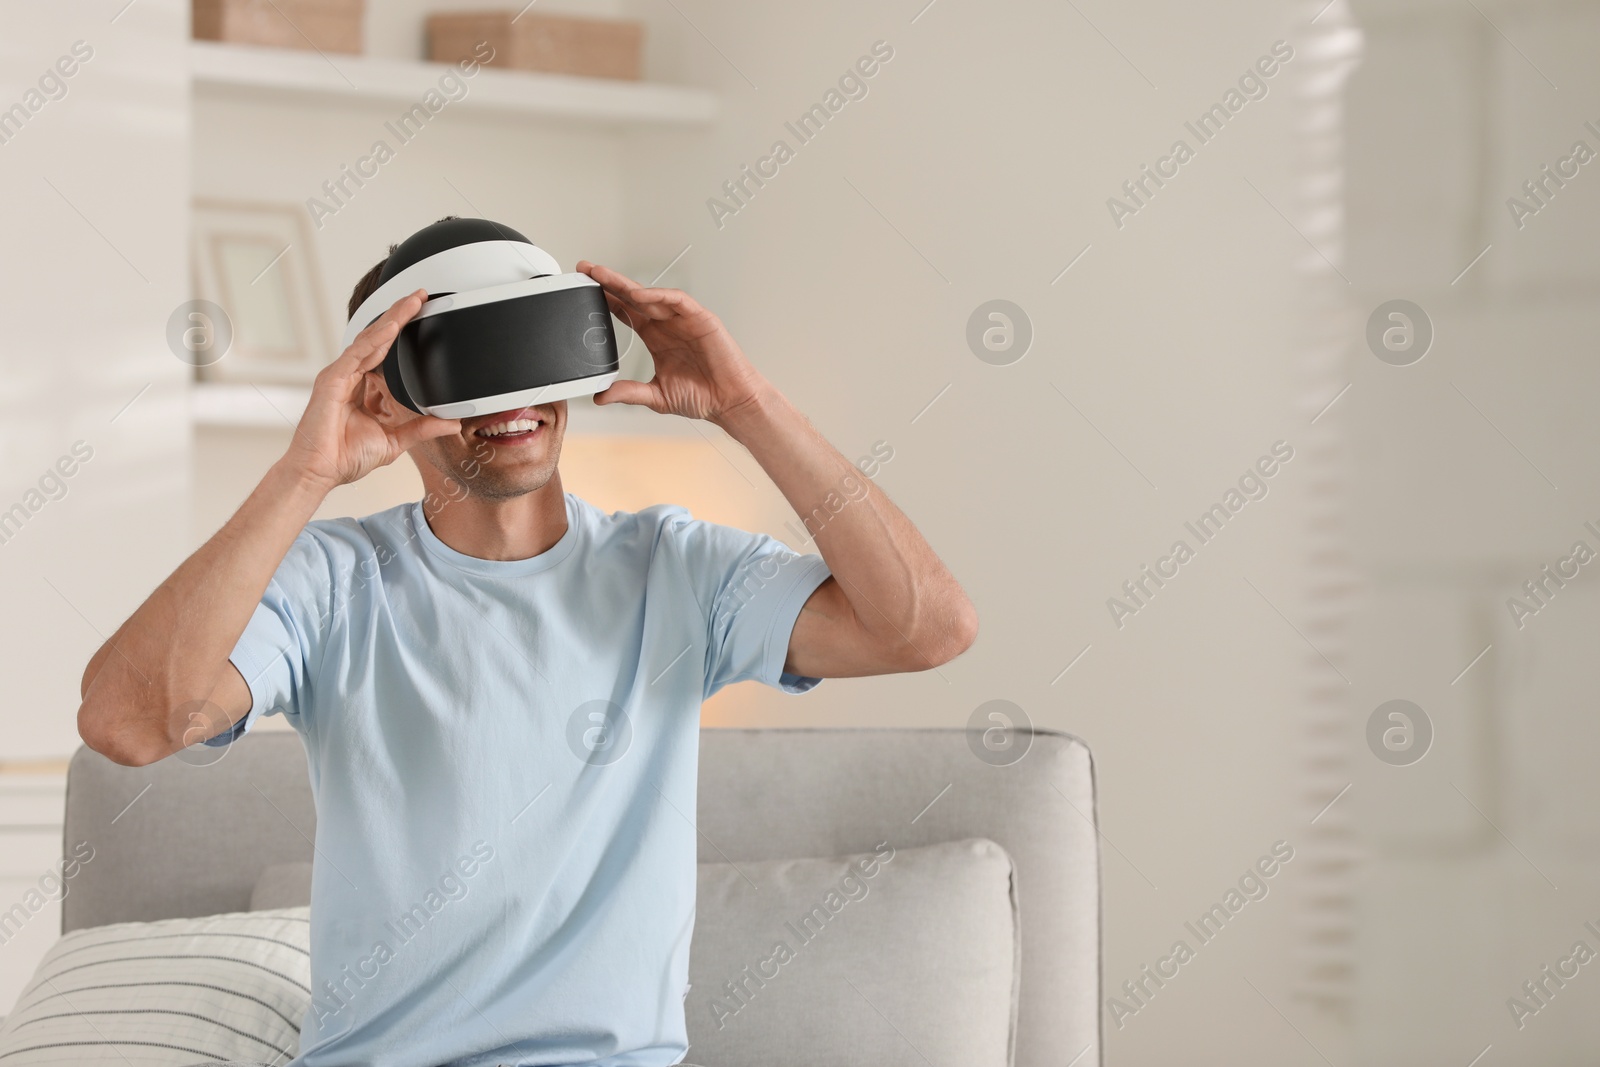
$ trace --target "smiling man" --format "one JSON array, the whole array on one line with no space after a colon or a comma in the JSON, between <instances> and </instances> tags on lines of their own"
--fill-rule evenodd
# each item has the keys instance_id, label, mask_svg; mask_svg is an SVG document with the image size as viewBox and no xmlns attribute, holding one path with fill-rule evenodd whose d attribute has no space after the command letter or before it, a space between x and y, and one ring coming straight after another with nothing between
<instances>
[{"instance_id":1,"label":"smiling man","mask_svg":"<svg viewBox=\"0 0 1600 1067\"><path fill-rule=\"evenodd\" d=\"M265 714L282 713L304 739L318 814L312 882L312 1003L303 1021L298 1066L581 1065L668 1067L687 1049L684 1008L695 893L698 721L701 702L727 684L750 679L799 694L825 678L923 670L958 656L976 637L974 607L910 521L874 485L815 533L821 556L795 554L770 537L696 520L676 505L608 515L563 490L558 464L569 412L565 401L454 421L417 414L394 400L380 365L427 294L404 296L319 374L291 445L227 524L175 571L91 659L84 676L78 728L88 745L121 764L146 765L196 742L225 746ZM651 382L618 381L595 398L716 423L751 452L799 515L809 515L854 469L747 359L716 317L680 290L643 287L613 271L582 262L615 313L634 323L656 366ZM392 461L409 452L427 491L425 499L362 518L309 521L330 490ZM376 289L382 262L356 286L351 313Z\"/></svg>"}]
</instances>

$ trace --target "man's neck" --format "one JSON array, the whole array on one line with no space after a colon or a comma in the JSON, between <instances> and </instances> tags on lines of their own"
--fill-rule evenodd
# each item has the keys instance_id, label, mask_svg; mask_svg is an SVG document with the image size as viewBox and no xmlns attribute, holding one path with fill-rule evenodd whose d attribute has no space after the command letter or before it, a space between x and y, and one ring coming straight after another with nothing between
<instances>
[{"instance_id":1,"label":"man's neck","mask_svg":"<svg viewBox=\"0 0 1600 1067\"><path fill-rule=\"evenodd\" d=\"M425 508L424 513L432 531L447 546L466 555L481 559L501 561L522 560L541 554L554 546L567 531L568 523L564 491L557 471L542 488L511 498L493 499L474 492L458 498L439 494L447 503L431 513Z\"/></svg>"}]
</instances>

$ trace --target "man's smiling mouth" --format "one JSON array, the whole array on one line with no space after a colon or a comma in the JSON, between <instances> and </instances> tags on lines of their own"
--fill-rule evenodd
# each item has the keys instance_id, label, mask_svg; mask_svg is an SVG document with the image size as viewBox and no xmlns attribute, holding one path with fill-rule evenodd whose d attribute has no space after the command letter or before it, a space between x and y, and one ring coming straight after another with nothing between
<instances>
[{"instance_id":1,"label":"man's smiling mouth","mask_svg":"<svg viewBox=\"0 0 1600 1067\"><path fill-rule=\"evenodd\" d=\"M537 410L525 409L499 413L487 417L484 422L473 431L474 436L504 443L513 443L529 440L540 435L547 420Z\"/></svg>"}]
</instances>

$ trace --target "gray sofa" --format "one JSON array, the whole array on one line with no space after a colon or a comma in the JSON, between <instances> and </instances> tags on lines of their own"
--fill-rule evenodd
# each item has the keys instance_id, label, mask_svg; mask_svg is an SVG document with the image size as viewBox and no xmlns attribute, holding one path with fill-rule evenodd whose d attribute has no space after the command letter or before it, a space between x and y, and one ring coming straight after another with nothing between
<instances>
[{"instance_id":1,"label":"gray sofa","mask_svg":"<svg viewBox=\"0 0 1600 1067\"><path fill-rule=\"evenodd\" d=\"M976 756L964 730L711 730L702 731L699 819L702 862L760 860L866 852L887 838L911 847L980 836L998 842L1013 858L1021 955L1014 1056L1016 1067L1082 1067L1100 1061L1100 882L1093 765L1087 746L1066 734L1034 730L1026 756L1010 766L994 766ZM261 731L224 750L191 750L146 768L123 768L84 748L70 762L64 838L90 842L96 851L63 901L63 932L122 921L143 921L247 910L259 873L269 865L311 860L316 818L300 739L292 733Z\"/></svg>"}]
</instances>

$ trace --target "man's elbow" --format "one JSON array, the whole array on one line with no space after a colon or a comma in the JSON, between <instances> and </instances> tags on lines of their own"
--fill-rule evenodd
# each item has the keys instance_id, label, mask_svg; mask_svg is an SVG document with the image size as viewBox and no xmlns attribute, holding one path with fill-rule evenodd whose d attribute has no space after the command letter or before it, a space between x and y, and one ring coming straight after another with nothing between
<instances>
[{"instance_id":1,"label":"man's elbow","mask_svg":"<svg viewBox=\"0 0 1600 1067\"><path fill-rule=\"evenodd\" d=\"M107 646L103 646L101 650L97 651L86 666L80 680L80 701L86 701L94 681L99 673L104 661L104 653Z\"/></svg>"},{"instance_id":2,"label":"man's elbow","mask_svg":"<svg viewBox=\"0 0 1600 1067\"><path fill-rule=\"evenodd\" d=\"M963 596L960 603L942 618L937 626L918 640L907 643L905 669L911 671L929 670L950 662L968 650L976 642L979 626L976 608Z\"/></svg>"},{"instance_id":3,"label":"man's elbow","mask_svg":"<svg viewBox=\"0 0 1600 1067\"><path fill-rule=\"evenodd\" d=\"M154 731L131 726L86 701L78 710L77 723L79 735L88 747L118 764L133 767L145 766L156 762L168 755L174 750L170 740Z\"/></svg>"}]
</instances>

